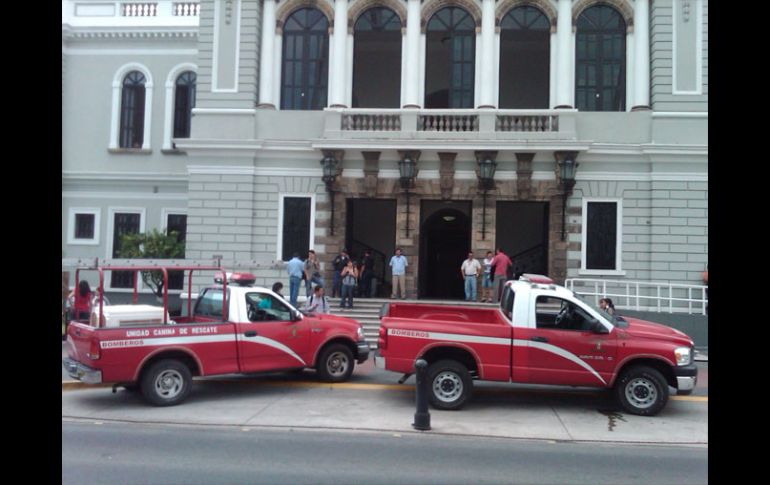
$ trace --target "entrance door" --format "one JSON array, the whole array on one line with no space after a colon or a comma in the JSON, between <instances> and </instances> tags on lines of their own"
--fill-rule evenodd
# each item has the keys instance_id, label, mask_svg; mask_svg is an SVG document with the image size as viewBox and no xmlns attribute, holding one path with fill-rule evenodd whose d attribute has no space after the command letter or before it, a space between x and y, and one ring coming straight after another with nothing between
<instances>
[{"instance_id":1,"label":"entrance door","mask_svg":"<svg viewBox=\"0 0 770 485\"><path fill-rule=\"evenodd\" d=\"M396 201L389 199L347 199L347 226L345 244L351 258L360 264L363 259L364 251L369 249L374 260L374 274L376 289L376 296L390 296L391 275L388 264L395 251L396 221Z\"/></svg>"},{"instance_id":2,"label":"entrance door","mask_svg":"<svg viewBox=\"0 0 770 485\"><path fill-rule=\"evenodd\" d=\"M450 299L464 299L464 282L460 275L460 268L471 247L471 235L470 202L457 202L423 201L422 207L423 221L421 225L420 244L419 293L420 297Z\"/></svg>"},{"instance_id":3,"label":"entrance door","mask_svg":"<svg viewBox=\"0 0 770 485\"><path fill-rule=\"evenodd\" d=\"M545 202L518 202L502 201L497 203L496 210L496 247L500 247L510 258L513 264L514 276L523 273L548 274L548 224L549 204Z\"/></svg>"}]
</instances>

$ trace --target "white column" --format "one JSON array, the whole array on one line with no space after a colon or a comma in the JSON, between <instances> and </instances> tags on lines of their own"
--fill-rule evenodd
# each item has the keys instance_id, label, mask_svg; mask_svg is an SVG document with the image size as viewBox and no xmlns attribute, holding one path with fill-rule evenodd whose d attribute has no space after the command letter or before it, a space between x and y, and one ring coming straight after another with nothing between
<instances>
[{"instance_id":1,"label":"white column","mask_svg":"<svg viewBox=\"0 0 770 485\"><path fill-rule=\"evenodd\" d=\"M481 36L482 54L481 58L480 97L479 107L486 108L496 108L494 96L495 88L495 70L496 64L494 55L496 50L495 47L495 0L483 0L482 5Z\"/></svg>"},{"instance_id":2,"label":"white column","mask_svg":"<svg viewBox=\"0 0 770 485\"><path fill-rule=\"evenodd\" d=\"M570 79L575 76L572 67L572 53L573 49L572 36L572 4L571 0L558 0L557 36L557 76L556 103L557 107L572 107L570 90L571 84Z\"/></svg>"},{"instance_id":3,"label":"white column","mask_svg":"<svg viewBox=\"0 0 770 485\"><path fill-rule=\"evenodd\" d=\"M557 36L554 31L550 36L550 46L549 69L549 102L548 106L550 110L557 105L556 101L557 81Z\"/></svg>"},{"instance_id":4,"label":"white column","mask_svg":"<svg viewBox=\"0 0 770 485\"><path fill-rule=\"evenodd\" d=\"M345 103L346 83L347 77L346 70L347 48L346 43L348 34L347 24L348 0L335 0L334 5L334 29L332 37L332 45L333 53L331 54L332 70L329 77L330 95L329 106L334 107L346 107Z\"/></svg>"},{"instance_id":5,"label":"white column","mask_svg":"<svg viewBox=\"0 0 770 485\"><path fill-rule=\"evenodd\" d=\"M636 0L634 12L634 44L635 52L634 109L649 109L650 69L649 28L649 0Z\"/></svg>"},{"instance_id":6,"label":"white column","mask_svg":"<svg viewBox=\"0 0 770 485\"><path fill-rule=\"evenodd\" d=\"M275 108L275 99L273 98L274 88L273 88L275 61L274 60L274 43L276 27L276 23L275 10L276 4L275 0L264 0L264 7L263 11L260 59L259 92L259 105L262 107L270 107Z\"/></svg>"},{"instance_id":7,"label":"white column","mask_svg":"<svg viewBox=\"0 0 770 485\"><path fill-rule=\"evenodd\" d=\"M406 57L405 96L405 100L404 107L420 107L422 104L419 99L419 83L420 75L419 71L420 63L420 0L408 0L407 11L406 42L406 49L404 53Z\"/></svg>"},{"instance_id":8,"label":"white column","mask_svg":"<svg viewBox=\"0 0 770 485\"><path fill-rule=\"evenodd\" d=\"M626 37L626 111L630 111L635 104L635 62L634 37L632 33L628 33Z\"/></svg>"},{"instance_id":9,"label":"white column","mask_svg":"<svg viewBox=\"0 0 770 485\"><path fill-rule=\"evenodd\" d=\"M353 88L352 83L353 77L354 37L352 33L349 33L347 39L346 68L346 75L345 94L346 106L352 107L352 92Z\"/></svg>"}]
</instances>

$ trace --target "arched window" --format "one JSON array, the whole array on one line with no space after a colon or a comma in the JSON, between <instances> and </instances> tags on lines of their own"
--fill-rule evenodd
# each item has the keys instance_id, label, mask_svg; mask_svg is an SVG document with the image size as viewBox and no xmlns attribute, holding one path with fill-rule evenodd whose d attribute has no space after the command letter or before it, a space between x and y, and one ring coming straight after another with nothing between
<instances>
[{"instance_id":1,"label":"arched window","mask_svg":"<svg viewBox=\"0 0 770 485\"><path fill-rule=\"evenodd\" d=\"M402 37L400 19L394 11L385 7L376 7L368 10L359 16L354 26L353 85L352 107L391 108L400 108L401 52Z\"/></svg>"},{"instance_id":2,"label":"arched window","mask_svg":"<svg viewBox=\"0 0 770 485\"><path fill-rule=\"evenodd\" d=\"M626 25L620 13L612 7L598 4L583 11L577 20L576 51L576 92L575 101L577 109L587 111L625 111Z\"/></svg>"},{"instance_id":3,"label":"arched window","mask_svg":"<svg viewBox=\"0 0 770 485\"><path fill-rule=\"evenodd\" d=\"M328 32L329 24L327 18L320 10L313 8L302 8L289 15L283 27L281 102L281 109L300 110L321 110L327 105L329 43Z\"/></svg>"},{"instance_id":4,"label":"arched window","mask_svg":"<svg viewBox=\"0 0 770 485\"><path fill-rule=\"evenodd\" d=\"M522 6L510 10L503 18L501 22L500 55L499 100L499 108L528 109L547 109L549 105L550 79L550 24L547 18L539 9L529 6Z\"/></svg>"},{"instance_id":5,"label":"arched window","mask_svg":"<svg viewBox=\"0 0 770 485\"><path fill-rule=\"evenodd\" d=\"M437 11L428 22L426 39L425 108L433 109L450 108L473 108L474 101L475 51L475 23L473 17L464 9L450 6Z\"/></svg>"},{"instance_id":6,"label":"arched window","mask_svg":"<svg viewBox=\"0 0 770 485\"><path fill-rule=\"evenodd\" d=\"M174 121L173 138L189 138L190 134L192 110L195 106L196 86L197 76L195 72L190 71L186 71L177 77L175 84L174 105Z\"/></svg>"},{"instance_id":7,"label":"arched window","mask_svg":"<svg viewBox=\"0 0 770 485\"><path fill-rule=\"evenodd\" d=\"M138 71L131 71L123 79L122 87L120 117L120 148L142 148L144 133L145 86L146 80L144 75Z\"/></svg>"}]
</instances>

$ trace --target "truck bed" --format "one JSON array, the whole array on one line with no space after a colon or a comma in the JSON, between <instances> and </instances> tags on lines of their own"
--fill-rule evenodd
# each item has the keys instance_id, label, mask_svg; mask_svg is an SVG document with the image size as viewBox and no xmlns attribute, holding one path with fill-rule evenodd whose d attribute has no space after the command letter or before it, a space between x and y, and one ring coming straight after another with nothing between
<instances>
[{"instance_id":1,"label":"truck bed","mask_svg":"<svg viewBox=\"0 0 770 485\"><path fill-rule=\"evenodd\" d=\"M387 315L388 320L397 319L428 321L433 321L445 323L453 322L492 325L503 325L507 326L496 307L474 307L405 303L390 303Z\"/></svg>"}]
</instances>

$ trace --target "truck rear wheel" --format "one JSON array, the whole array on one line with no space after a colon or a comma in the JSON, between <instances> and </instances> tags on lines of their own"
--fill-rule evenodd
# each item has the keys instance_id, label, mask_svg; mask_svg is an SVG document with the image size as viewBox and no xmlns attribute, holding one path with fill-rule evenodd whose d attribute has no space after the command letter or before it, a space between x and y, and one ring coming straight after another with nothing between
<instances>
[{"instance_id":1,"label":"truck rear wheel","mask_svg":"<svg viewBox=\"0 0 770 485\"><path fill-rule=\"evenodd\" d=\"M666 380L657 369L645 366L636 366L625 371L616 384L615 389L616 398L623 409L632 414L644 416L655 416L666 404L669 397L668 385Z\"/></svg>"},{"instance_id":2,"label":"truck rear wheel","mask_svg":"<svg viewBox=\"0 0 770 485\"><path fill-rule=\"evenodd\" d=\"M430 401L434 408L445 410L457 410L461 408L470 396L473 386L471 377L466 367L462 364L454 360L440 360L430 365L427 372L430 389L429 396Z\"/></svg>"},{"instance_id":3,"label":"truck rear wheel","mask_svg":"<svg viewBox=\"0 0 770 485\"><path fill-rule=\"evenodd\" d=\"M319 377L324 381L329 382L343 382L348 380L353 371L355 364L352 351L346 345L340 344L332 344L324 349L321 354L317 364L317 369Z\"/></svg>"},{"instance_id":4,"label":"truck rear wheel","mask_svg":"<svg viewBox=\"0 0 770 485\"><path fill-rule=\"evenodd\" d=\"M192 376L188 367L180 361L172 359L166 359L154 363L141 377L141 388L144 398L150 403L156 406L170 406L178 404L185 400L191 391Z\"/></svg>"}]
</instances>

